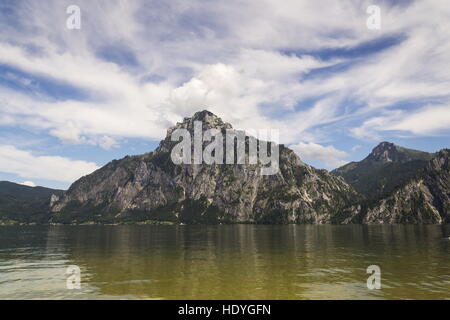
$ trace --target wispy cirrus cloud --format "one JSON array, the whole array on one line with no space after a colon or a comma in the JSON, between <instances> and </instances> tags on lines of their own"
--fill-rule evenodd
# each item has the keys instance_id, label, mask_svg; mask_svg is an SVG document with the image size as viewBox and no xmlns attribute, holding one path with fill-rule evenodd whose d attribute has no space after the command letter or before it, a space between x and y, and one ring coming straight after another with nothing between
<instances>
[{"instance_id":1,"label":"wispy cirrus cloud","mask_svg":"<svg viewBox=\"0 0 450 320\"><path fill-rule=\"evenodd\" d=\"M352 129L352 133L356 136L363 139L368 138L380 138L376 136L381 132L391 131L400 132L404 134L424 136L444 133L449 131L450 125L450 106L435 105L430 106L426 106L412 112L408 110L395 110L382 116L370 118L359 127Z\"/></svg>"}]
</instances>

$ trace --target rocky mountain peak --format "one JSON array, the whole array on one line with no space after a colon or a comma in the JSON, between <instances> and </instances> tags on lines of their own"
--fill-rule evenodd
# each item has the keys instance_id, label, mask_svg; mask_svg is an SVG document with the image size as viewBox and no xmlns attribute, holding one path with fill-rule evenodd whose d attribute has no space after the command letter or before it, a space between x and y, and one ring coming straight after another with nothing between
<instances>
[{"instance_id":1,"label":"rocky mountain peak","mask_svg":"<svg viewBox=\"0 0 450 320\"><path fill-rule=\"evenodd\" d=\"M450 149L442 149L442 150L438 152L434 158L430 161L428 166L427 169L430 170L445 170L448 172L450 169Z\"/></svg>"},{"instance_id":2,"label":"rocky mountain peak","mask_svg":"<svg viewBox=\"0 0 450 320\"><path fill-rule=\"evenodd\" d=\"M218 116L211 112L205 109L206 110L199 111L194 114L191 118L194 120L208 122L213 122L217 120L221 120Z\"/></svg>"},{"instance_id":3,"label":"rocky mountain peak","mask_svg":"<svg viewBox=\"0 0 450 320\"><path fill-rule=\"evenodd\" d=\"M382 141L384 142L380 142L373 150L377 150L380 149L380 150L393 148L397 146L393 143L386 141Z\"/></svg>"},{"instance_id":4,"label":"rocky mountain peak","mask_svg":"<svg viewBox=\"0 0 450 320\"><path fill-rule=\"evenodd\" d=\"M188 117L184 118L182 122L177 123L175 126L171 127L168 131L168 136L175 130L180 128L184 128L190 131L194 129L194 121L198 121L202 122L202 127L203 131L205 130L214 128L219 130L224 129L232 129L232 125L223 121L222 119L213 113L207 110L203 110L195 113L192 117Z\"/></svg>"},{"instance_id":5,"label":"rocky mountain peak","mask_svg":"<svg viewBox=\"0 0 450 320\"><path fill-rule=\"evenodd\" d=\"M368 158L369 159L373 161L380 162L390 162L397 161L399 158L399 151L396 145L392 143L388 142L382 142L376 146L369 155Z\"/></svg>"},{"instance_id":6,"label":"rocky mountain peak","mask_svg":"<svg viewBox=\"0 0 450 320\"><path fill-rule=\"evenodd\" d=\"M421 151L406 148L398 146L393 143L389 142L382 142L376 146L365 160L371 162L388 163L392 162L399 163L403 163L408 162L414 160L422 160L429 161L433 156L433 154Z\"/></svg>"},{"instance_id":7,"label":"rocky mountain peak","mask_svg":"<svg viewBox=\"0 0 450 320\"><path fill-rule=\"evenodd\" d=\"M155 151L155 153L170 152L170 149L173 147L174 143L171 139L173 132L178 129L187 129L193 137L194 133L194 125L196 121L202 122L202 130L203 132L209 129L213 129L224 130L233 128L231 124L225 122L219 117L213 113L207 110L203 110L195 113L192 117L185 117L182 122L178 122L173 126L168 129L165 139L161 141L159 146Z\"/></svg>"},{"instance_id":8,"label":"rocky mountain peak","mask_svg":"<svg viewBox=\"0 0 450 320\"><path fill-rule=\"evenodd\" d=\"M391 163L404 163L415 160L429 161L434 155L434 154L416 150L406 148L398 146L393 143L389 142L382 142L376 146L369 155L364 161L366 162Z\"/></svg>"}]
</instances>

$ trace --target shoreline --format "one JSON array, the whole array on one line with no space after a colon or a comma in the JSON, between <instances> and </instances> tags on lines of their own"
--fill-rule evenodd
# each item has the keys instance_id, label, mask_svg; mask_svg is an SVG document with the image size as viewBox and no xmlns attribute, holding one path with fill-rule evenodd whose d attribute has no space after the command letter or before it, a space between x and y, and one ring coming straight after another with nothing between
<instances>
[{"instance_id":1,"label":"shoreline","mask_svg":"<svg viewBox=\"0 0 450 320\"><path fill-rule=\"evenodd\" d=\"M319 223L315 224L311 223L296 223L278 224L258 223L249 221L220 223L214 224L203 224L199 223L191 224L179 223L181 222L151 220L131 222L128 221L122 222L102 223L91 221L79 223L74 222L72 223L56 223L50 222L46 223L30 222L23 222L12 220L0 220L0 227L7 226L110 226L133 225L151 225L180 226L184 226L188 225L191 226L195 225L200 226L208 226L231 225L265 225L269 226L292 225L316 225L324 226L328 225L333 226L359 225L364 226L376 225L377 226L385 225L390 226L427 226L434 225L441 226L450 225L450 223L422 224L403 223L387 224L376 224L372 223L368 224L360 223L345 224L323 223Z\"/></svg>"}]
</instances>

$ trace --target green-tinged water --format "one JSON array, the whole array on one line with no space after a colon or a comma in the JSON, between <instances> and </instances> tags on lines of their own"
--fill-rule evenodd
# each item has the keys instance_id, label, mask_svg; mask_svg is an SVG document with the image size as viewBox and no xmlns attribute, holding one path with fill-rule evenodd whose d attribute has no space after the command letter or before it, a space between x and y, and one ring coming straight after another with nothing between
<instances>
[{"instance_id":1,"label":"green-tinged water","mask_svg":"<svg viewBox=\"0 0 450 320\"><path fill-rule=\"evenodd\" d=\"M280 226L253 225L187 226L124 225L120 226L0 226L0 299L210 299L450 299L450 226L363 226L359 225L337 226L288 225ZM81 270L81 289L68 290L66 286L66 267L77 264ZM368 290L366 283L368 276L365 269L370 265L378 265L381 269L381 290Z\"/></svg>"}]
</instances>

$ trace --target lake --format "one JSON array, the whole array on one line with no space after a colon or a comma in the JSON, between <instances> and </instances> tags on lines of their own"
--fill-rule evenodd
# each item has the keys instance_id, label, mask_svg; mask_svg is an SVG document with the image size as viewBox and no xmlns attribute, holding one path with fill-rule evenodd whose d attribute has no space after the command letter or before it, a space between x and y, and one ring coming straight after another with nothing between
<instances>
[{"instance_id":1,"label":"lake","mask_svg":"<svg viewBox=\"0 0 450 320\"><path fill-rule=\"evenodd\" d=\"M121 225L113 226L0 226L0 299L450 299L450 225L439 226L325 225L234 225L202 226L163 225ZM369 265L378 265L381 271L381 290L368 290L366 282L369 275L366 270ZM80 268L80 289L67 289L66 268L73 264Z\"/></svg>"}]
</instances>

